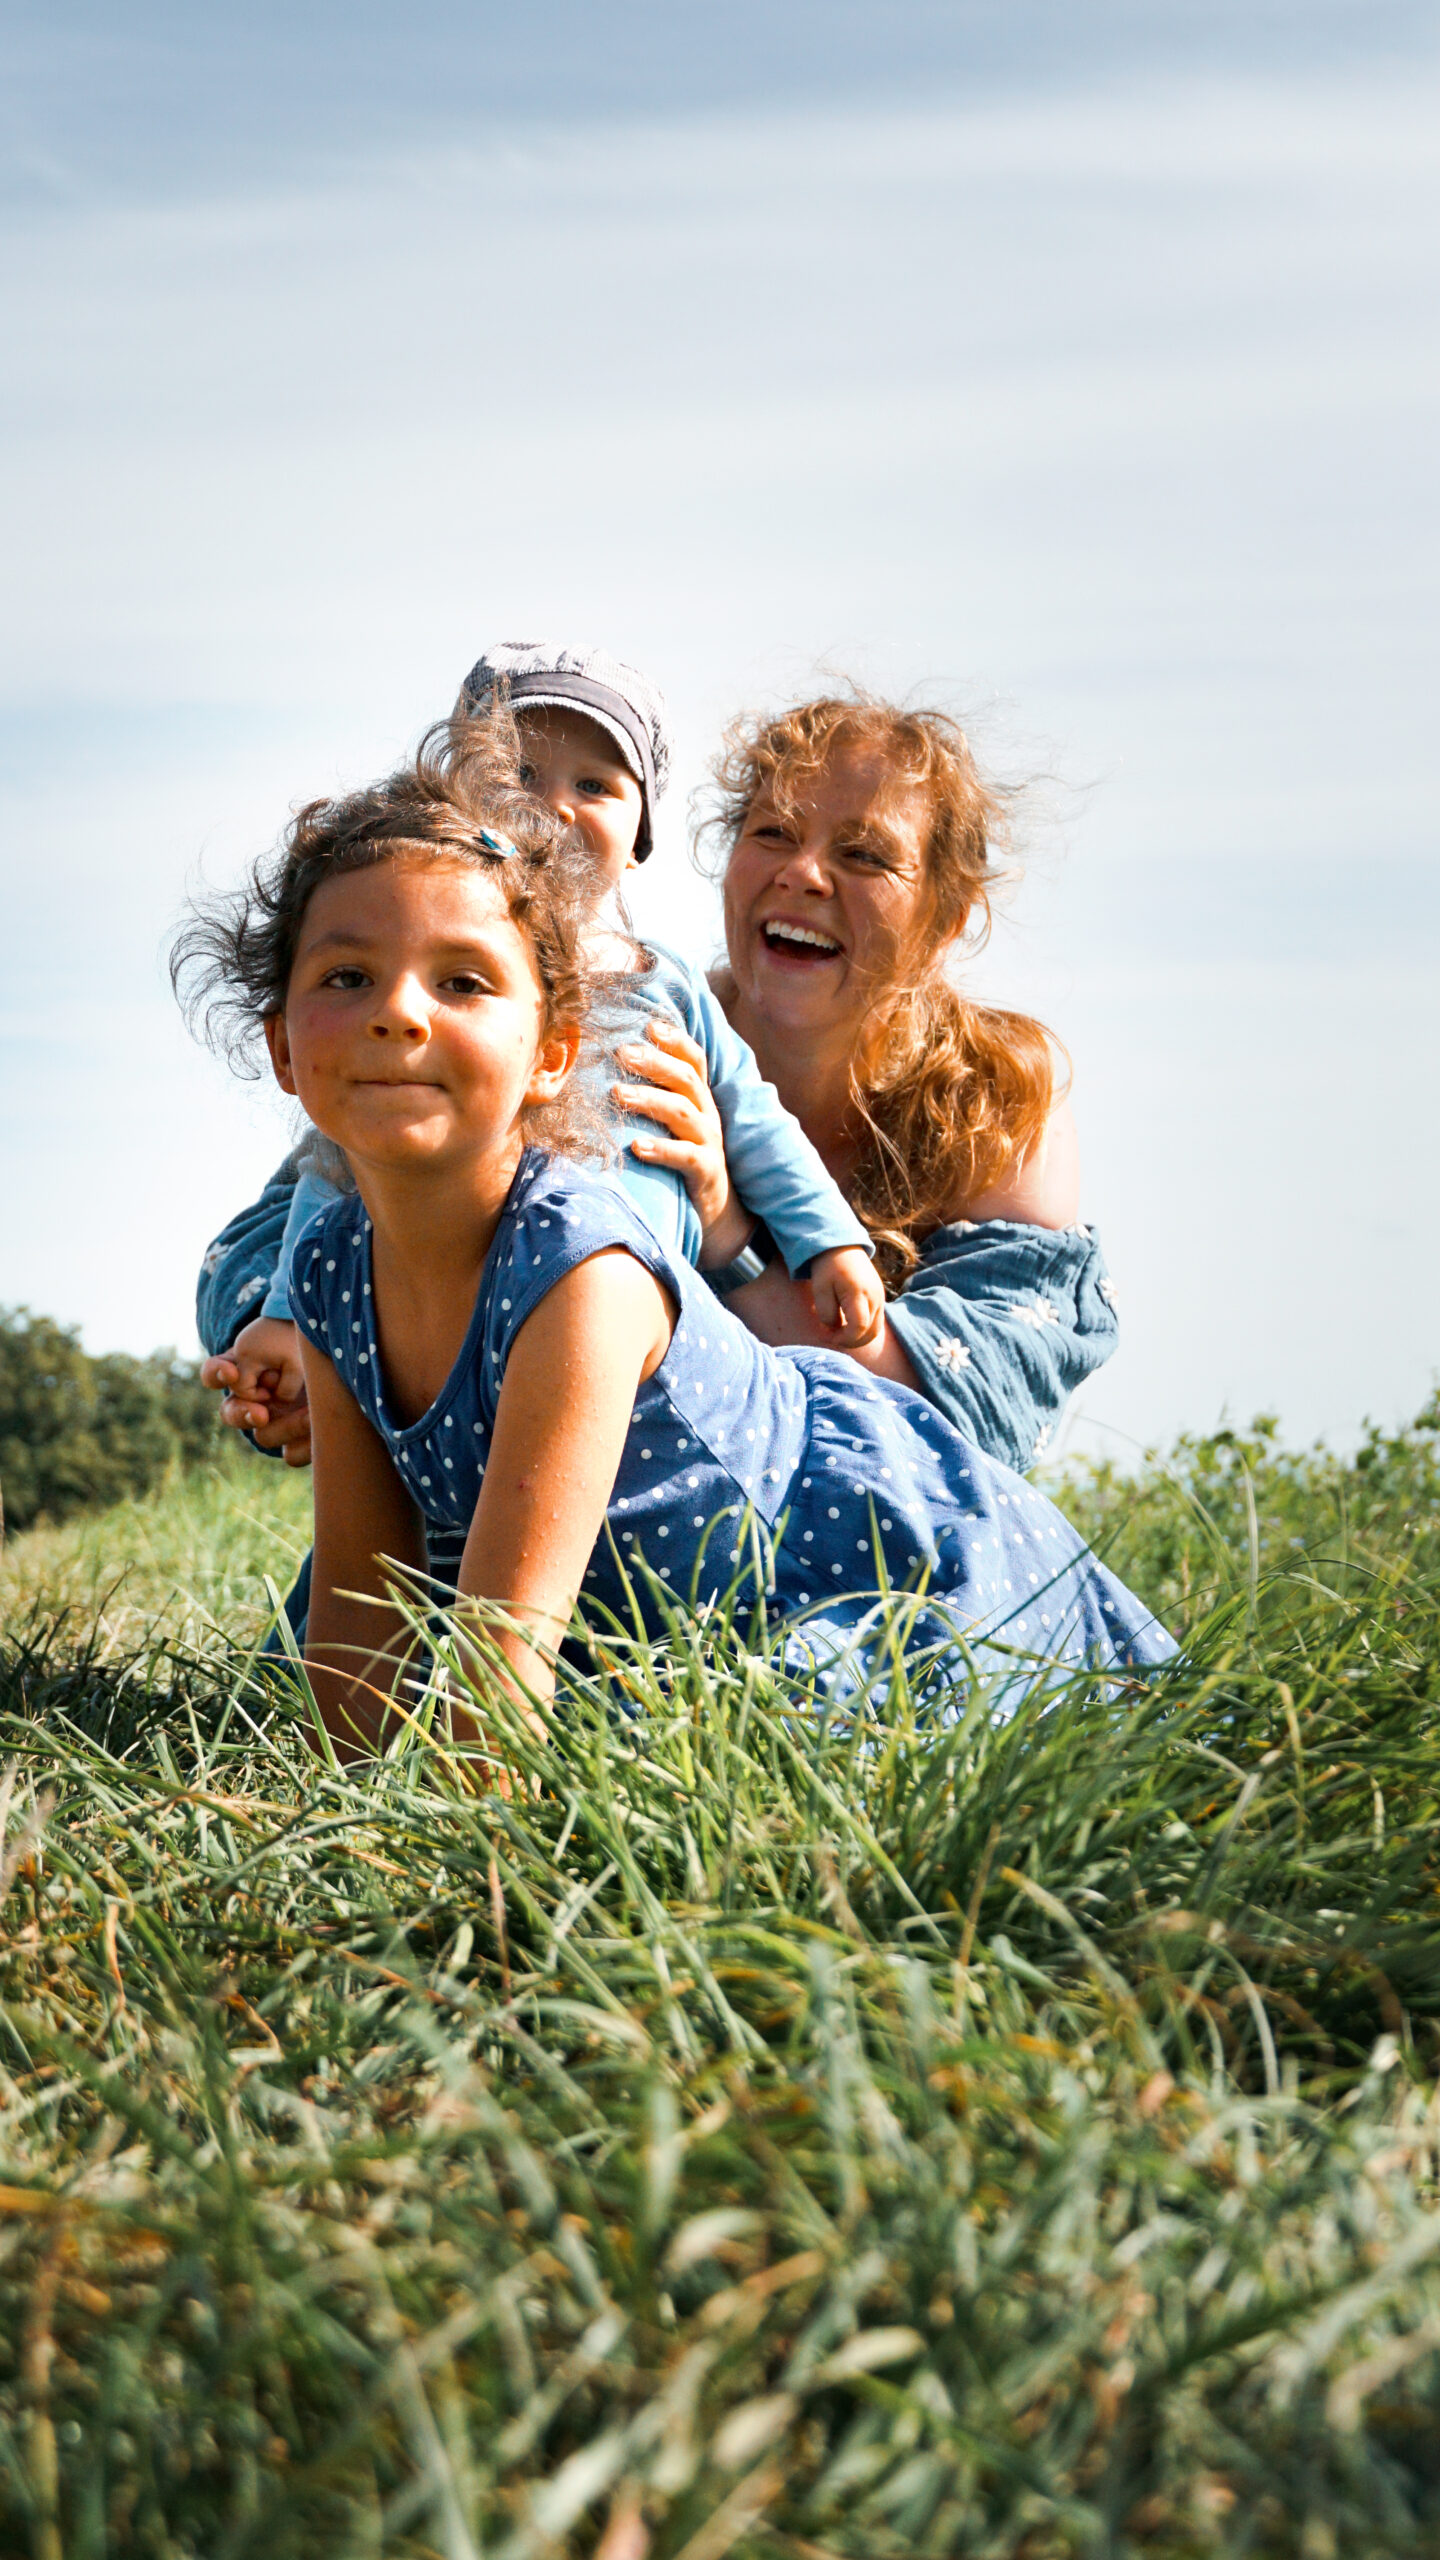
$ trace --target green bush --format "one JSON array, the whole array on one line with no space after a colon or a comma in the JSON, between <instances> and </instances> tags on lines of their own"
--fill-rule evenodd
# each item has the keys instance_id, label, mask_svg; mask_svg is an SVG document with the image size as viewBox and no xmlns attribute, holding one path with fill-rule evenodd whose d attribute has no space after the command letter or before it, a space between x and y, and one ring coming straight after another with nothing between
<instances>
[{"instance_id":1,"label":"green bush","mask_svg":"<svg viewBox=\"0 0 1440 2560\"><path fill-rule=\"evenodd\" d=\"M1277 1633L1326 1594L1340 1589L1357 1594L1377 1578L1396 1585L1392 1606L1402 1614L1413 1606L1416 1587L1433 1588L1440 1577L1440 1398L1437 1393L1409 1426L1393 1433L1371 1425L1352 1456L1320 1443L1298 1451L1282 1444L1275 1417L1258 1416L1249 1427L1181 1437L1165 1454L1151 1453L1139 1475L1106 1463L1070 1470L1050 1488L1065 1511L1122 1579L1139 1589L1169 1625L1191 1624L1223 1601L1239 1602L1257 1626Z\"/></svg>"},{"instance_id":2,"label":"green bush","mask_svg":"<svg viewBox=\"0 0 1440 2560\"><path fill-rule=\"evenodd\" d=\"M152 1489L174 1464L189 1464L214 1451L215 1400L200 1386L197 1367L164 1350L142 1360L119 1353L92 1358L81 1348L77 1331L23 1308L0 1310L0 1487L5 1525L16 1531L44 1518L54 1521Z\"/></svg>"}]
</instances>

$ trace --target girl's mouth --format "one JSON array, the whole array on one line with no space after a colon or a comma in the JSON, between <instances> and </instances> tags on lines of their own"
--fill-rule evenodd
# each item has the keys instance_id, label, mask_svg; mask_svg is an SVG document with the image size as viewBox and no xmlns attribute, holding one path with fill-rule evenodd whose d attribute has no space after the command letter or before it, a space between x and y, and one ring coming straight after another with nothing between
<instances>
[{"instance_id":1,"label":"girl's mouth","mask_svg":"<svg viewBox=\"0 0 1440 2560\"><path fill-rule=\"evenodd\" d=\"M814 928L784 919L773 919L762 924L761 933L764 946L770 954L806 965L840 956L840 945L832 938Z\"/></svg>"}]
</instances>

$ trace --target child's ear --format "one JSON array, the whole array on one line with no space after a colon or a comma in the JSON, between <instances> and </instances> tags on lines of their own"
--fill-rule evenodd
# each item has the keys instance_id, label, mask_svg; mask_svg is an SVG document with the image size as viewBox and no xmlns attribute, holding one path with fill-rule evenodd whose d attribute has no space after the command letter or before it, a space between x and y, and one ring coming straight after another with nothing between
<instances>
[{"instance_id":1,"label":"child's ear","mask_svg":"<svg viewBox=\"0 0 1440 2560\"><path fill-rule=\"evenodd\" d=\"M580 1031L577 1023L555 1025L541 1040L526 1095L526 1102L532 1106L541 1106L556 1098L575 1065L580 1046Z\"/></svg>"},{"instance_id":2,"label":"child's ear","mask_svg":"<svg viewBox=\"0 0 1440 2560\"><path fill-rule=\"evenodd\" d=\"M278 1012L264 1017L264 1031L275 1076L283 1091L292 1096L297 1092L291 1060L287 1026L283 1013Z\"/></svg>"}]
</instances>

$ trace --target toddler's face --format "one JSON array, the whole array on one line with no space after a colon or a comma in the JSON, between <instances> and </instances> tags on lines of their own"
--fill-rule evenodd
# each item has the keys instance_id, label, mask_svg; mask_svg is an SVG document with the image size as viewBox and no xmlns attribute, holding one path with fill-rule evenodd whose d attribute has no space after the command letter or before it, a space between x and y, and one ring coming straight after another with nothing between
<instances>
[{"instance_id":1,"label":"toddler's face","mask_svg":"<svg viewBox=\"0 0 1440 2560\"><path fill-rule=\"evenodd\" d=\"M523 753L522 776L527 788L578 832L600 875L596 886L613 889L635 863L635 846L643 810L642 790L606 729L582 713L558 708L522 706L517 715Z\"/></svg>"},{"instance_id":2,"label":"toddler's face","mask_svg":"<svg viewBox=\"0 0 1440 2560\"><path fill-rule=\"evenodd\" d=\"M300 1098L312 1122L363 1167L435 1164L517 1147L522 1114L558 1091L574 1055L573 1032L544 1032L544 1003L529 944L511 917L496 882L469 865L401 854L362 871L341 875L316 889L303 921L283 1014L266 1025L281 1086Z\"/></svg>"}]
</instances>

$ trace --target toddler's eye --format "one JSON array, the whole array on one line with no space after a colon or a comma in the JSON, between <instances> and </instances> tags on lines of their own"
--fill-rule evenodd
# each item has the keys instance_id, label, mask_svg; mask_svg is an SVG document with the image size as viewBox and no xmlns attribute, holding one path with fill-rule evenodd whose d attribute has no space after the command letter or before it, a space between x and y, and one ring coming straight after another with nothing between
<instances>
[{"instance_id":1,"label":"toddler's eye","mask_svg":"<svg viewBox=\"0 0 1440 2560\"><path fill-rule=\"evenodd\" d=\"M518 769L520 782L525 789L533 789L538 781L537 769L532 764L522 761Z\"/></svg>"},{"instance_id":2,"label":"toddler's eye","mask_svg":"<svg viewBox=\"0 0 1440 2560\"><path fill-rule=\"evenodd\" d=\"M476 972L457 972L442 982L442 992L450 992L466 998L483 991L483 983Z\"/></svg>"}]
</instances>

